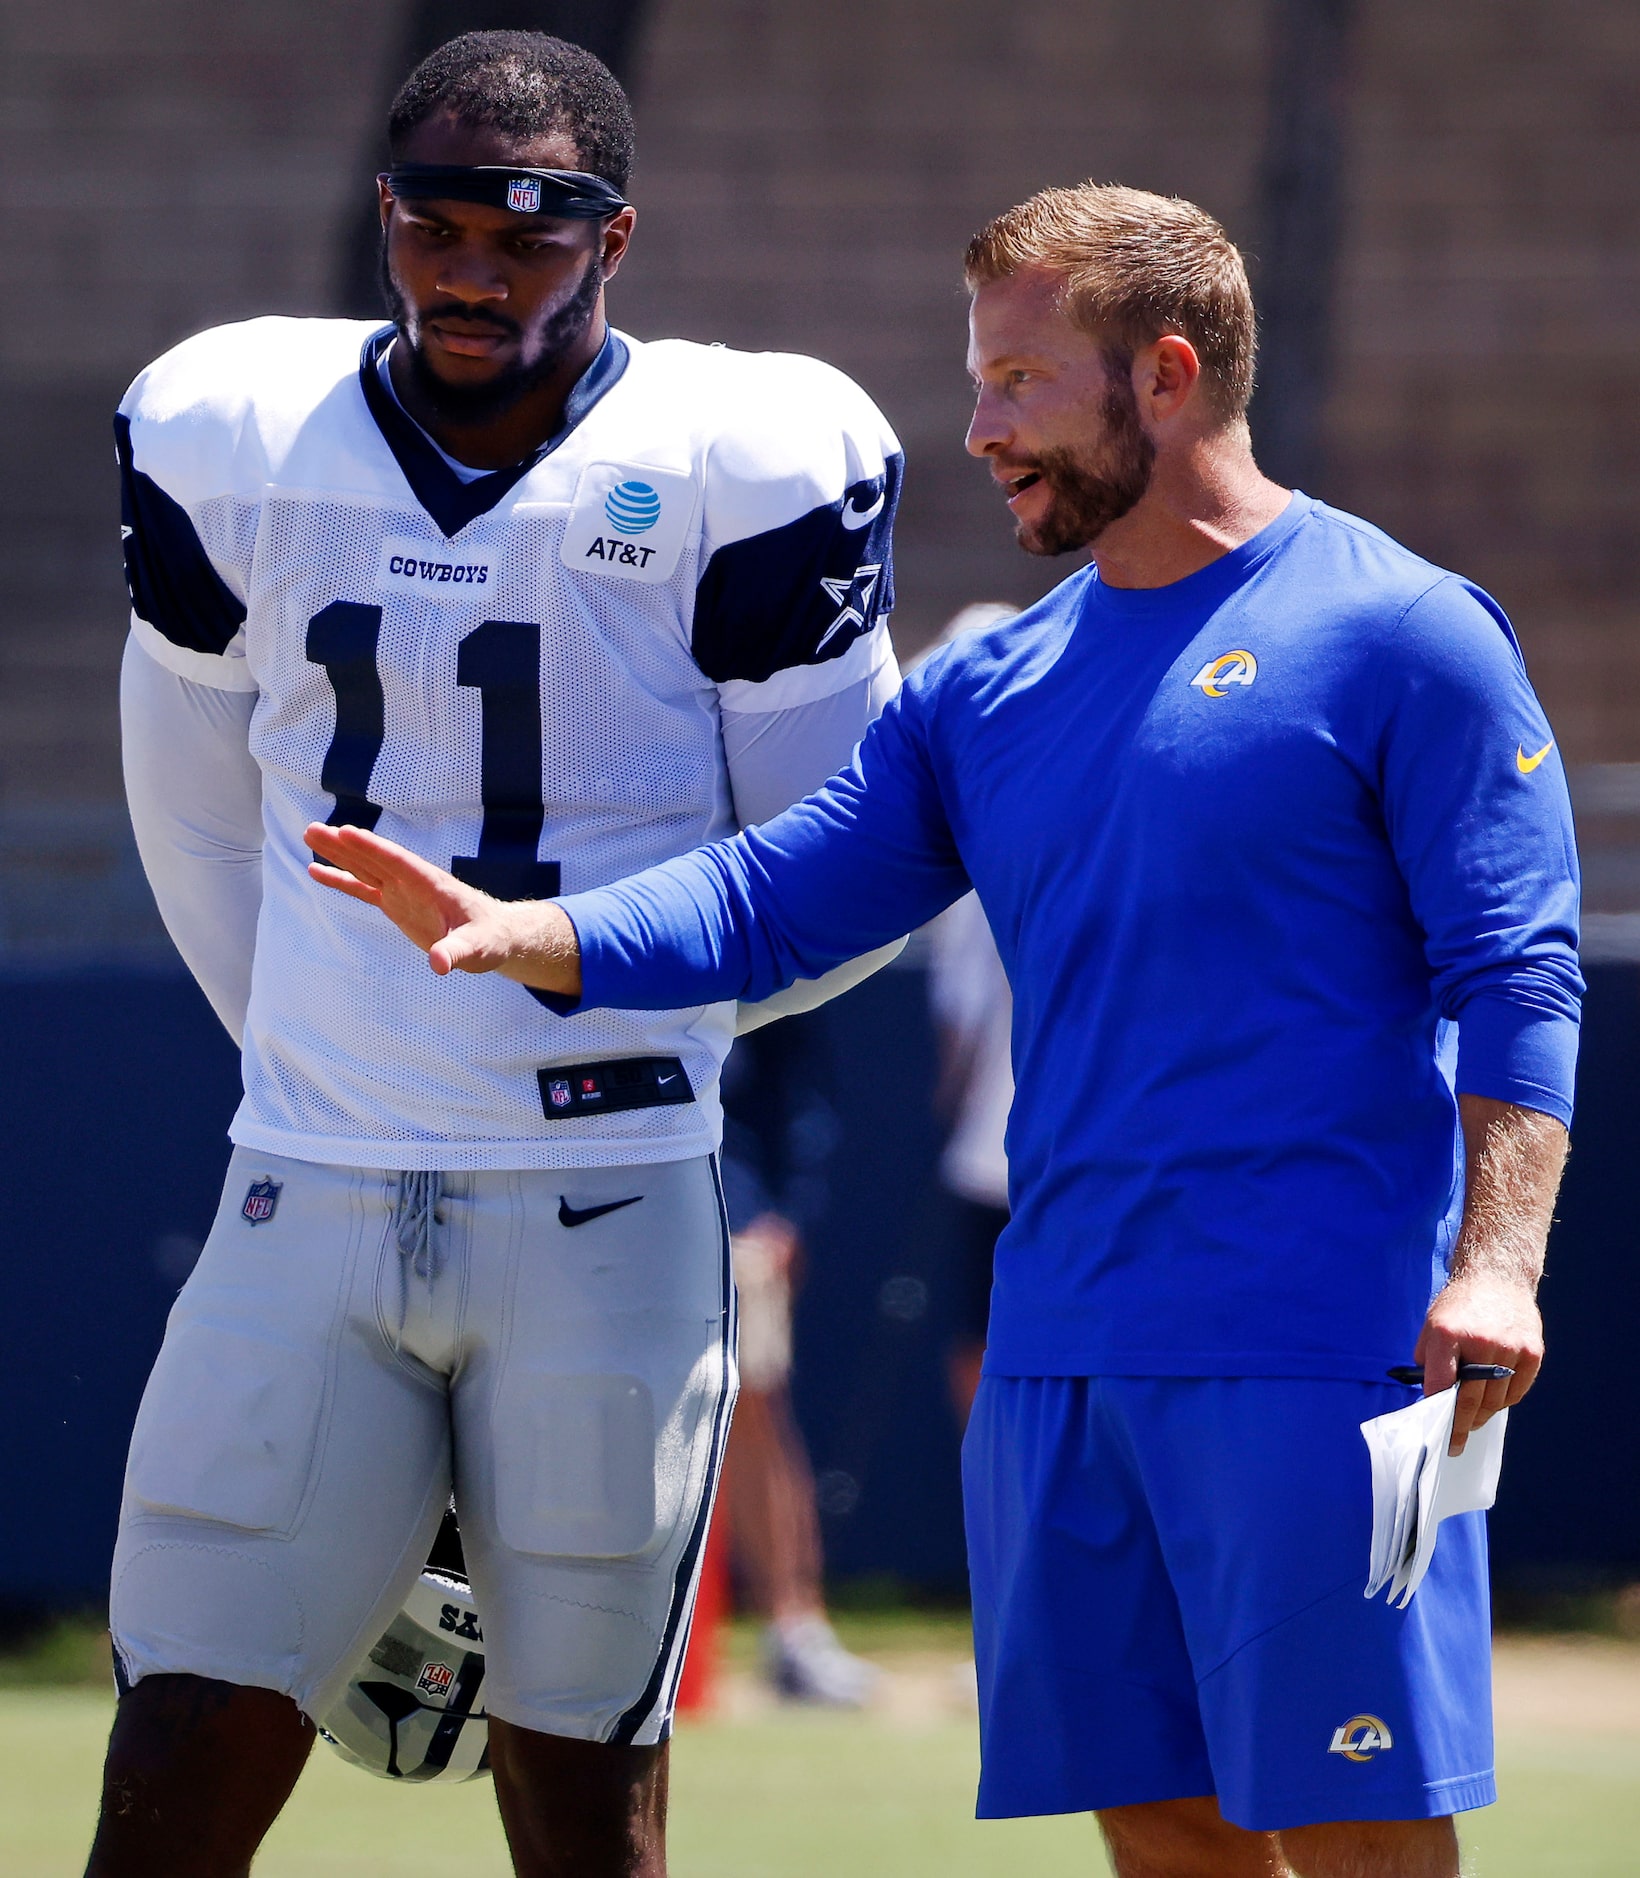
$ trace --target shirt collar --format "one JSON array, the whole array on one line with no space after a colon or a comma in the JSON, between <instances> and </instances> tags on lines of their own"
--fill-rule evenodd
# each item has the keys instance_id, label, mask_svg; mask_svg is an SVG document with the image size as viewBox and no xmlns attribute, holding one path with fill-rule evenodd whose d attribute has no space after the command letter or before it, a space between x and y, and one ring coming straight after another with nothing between
<instances>
[{"instance_id":1,"label":"shirt collar","mask_svg":"<svg viewBox=\"0 0 1640 1878\"><path fill-rule=\"evenodd\" d=\"M613 328L607 329L604 344L569 392L562 426L525 461L469 480L460 478L425 431L404 410L380 366L398 332L391 324L369 335L361 353L359 380L366 405L417 501L446 537L452 537L470 522L493 509L526 474L564 442L620 379L630 359L630 347Z\"/></svg>"}]
</instances>

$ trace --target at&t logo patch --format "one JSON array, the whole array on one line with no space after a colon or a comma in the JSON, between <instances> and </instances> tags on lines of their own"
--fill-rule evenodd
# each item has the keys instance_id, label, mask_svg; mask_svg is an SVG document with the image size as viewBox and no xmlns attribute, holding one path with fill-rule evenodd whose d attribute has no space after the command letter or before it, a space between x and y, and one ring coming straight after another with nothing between
<instances>
[{"instance_id":1,"label":"at&t logo patch","mask_svg":"<svg viewBox=\"0 0 1640 1878\"><path fill-rule=\"evenodd\" d=\"M1258 667L1256 659L1250 651L1238 649L1220 655L1207 661L1189 684L1208 697L1220 698L1226 695L1228 686L1251 686L1257 677Z\"/></svg>"},{"instance_id":2,"label":"at&t logo patch","mask_svg":"<svg viewBox=\"0 0 1640 1878\"><path fill-rule=\"evenodd\" d=\"M1358 1714L1335 1730L1328 1751L1354 1762L1368 1762L1376 1753L1390 1750L1394 1746L1391 1731L1383 1720L1370 1714Z\"/></svg>"},{"instance_id":3,"label":"at&t logo patch","mask_svg":"<svg viewBox=\"0 0 1640 1878\"><path fill-rule=\"evenodd\" d=\"M655 527L662 514L662 502L658 493L649 483L629 479L619 484L606 496L604 504L605 514L611 526L622 535L633 536L646 533Z\"/></svg>"},{"instance_id":4,"label":"at&t logo patch","mask_svg":"<svg viewBox=\"0 0 1640 1878\"><path fill-rule=\"evenodd\" d=\"M698 494L693 477L681 472L596 462L581 472L559 556L564 566L578 573L656 585L671 579L695 521Z\"/></svg>"}]
</instances>

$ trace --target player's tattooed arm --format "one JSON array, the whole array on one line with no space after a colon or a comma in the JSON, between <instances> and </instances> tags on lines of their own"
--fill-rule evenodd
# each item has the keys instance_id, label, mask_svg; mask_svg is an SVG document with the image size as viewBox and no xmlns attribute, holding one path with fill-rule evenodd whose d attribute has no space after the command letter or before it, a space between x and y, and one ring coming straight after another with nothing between
<instances>
[{"instance_id":1,"label":"player's tattooed arm","mask_svg":"<svg viewBox=\"0 0 1640 1878\"><path fill-rule=\"evenodd\" d=\"M572 922L553 901L500 902L390 841L362 829L314 823L306 831L306 843L319 859L308 865L313 880L380 910L426 954L434 973L494 971L523 984L570 998L581 992L580 948Z\"/></svg>"},{"instance_id":2,"label":"player's tattooed arm","mask_svg":"<svg viewBox=\"0 0 1640 1878\"><path fill-rule=\"evenodd\" d=\"M1463 1094L1459 1099L1466 1153L1466 1192L1463 1219L1447 1283L1431 1305L1414 1355L1424 1368L1426 1394L1452 1386L1460 1361L1508 1366L1514 1373L1509 1378L1460 1385L1451 1452L1461 1453L1468 1435L1502 1409L1520 1401L1536 1379L1543 1357L1543 1331L1536 1300L1554 1204L1567 1153L1567 1132L1558 1119L1496 1099Z\"/></svg>"}]
</instances>

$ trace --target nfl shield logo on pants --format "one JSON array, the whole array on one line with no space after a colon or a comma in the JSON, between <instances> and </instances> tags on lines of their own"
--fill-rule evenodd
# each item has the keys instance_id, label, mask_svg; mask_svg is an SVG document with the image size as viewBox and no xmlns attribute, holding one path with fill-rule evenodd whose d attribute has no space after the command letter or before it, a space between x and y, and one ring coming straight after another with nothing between
<instances>
[{"instance_id":1,"label":"nfl shield logo on pants","mask_svg":"<svg viewBox=\"0 0 1640 1878\"><path fill-rule=\"evenodd\" d=\"M571 1105L572 1095L568 1080L554 1080L548 1083L548 1097L553 1107L557 1109L567 1108Z\"/></svg>"},{"instance_id":2,"label":"nfl shield logo on pants","mask_svg":"<svg viewBox=\"0 0 1640 1878\"><path fill-rule=\"evenodd\" d=\"M267 1176L250 1184L241 1209L243 1218L253 1225L269 1221L274 1215L283 1185Z\"/></svg>"},{"instance_id":3,"label":"nfl shield logo on pants","mask_svg":"<svg viewBox=\"0 0 1640 1878\"><path fill-rule=\"evenodd\" d=\"M532 177L511 178L507 186L507 207L513 211L529 214L539 212L542 194L540 179Z\"/></svg>"}]
</instances>

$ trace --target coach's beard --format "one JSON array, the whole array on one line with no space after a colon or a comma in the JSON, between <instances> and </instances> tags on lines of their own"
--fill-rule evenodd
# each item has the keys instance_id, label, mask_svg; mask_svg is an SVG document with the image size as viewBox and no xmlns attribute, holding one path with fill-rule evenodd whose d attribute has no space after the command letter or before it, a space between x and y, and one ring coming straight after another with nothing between
<instances>
[{"instance_id":1,"label":"coach's beard","mask_svg":"<svg viewBox=\"0 0 1640 1878\"><path fill-rule=\"evenodd\" d=\"M1097 464L1070 448L1044 449L1031 464L1049 491L1051 502L1036 522L1018 522L1015 539L1026 552L1040 556L1055 556L1092 545L1110 525L1128 513L1146 493L1154 471L1155 445L1141 427L1127 363L1114 374L1101 411L1105 424L1104 446Z\"/></svg>"},{"instance_id":2,"label":"coach's beard","mask_svg":"<svg viewBox=\"0 0 1640 1878\"><path fill-rule=\"evenodd\" d=\"M603 279L600 255L592 254L580 283L568 299L554 311L540 331L536 356L480 384L454 385L437 375L428 363L415 337L417 321L387 270L384 250L381 279L394 323L403 342L410 377L436 417L457 428L480 425L508 413L556 371L592 319ZM522 333L517 323L488 309L462 310L462 318L490 325L515 337Z\"/></svg>"}]
</instances>

